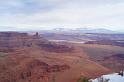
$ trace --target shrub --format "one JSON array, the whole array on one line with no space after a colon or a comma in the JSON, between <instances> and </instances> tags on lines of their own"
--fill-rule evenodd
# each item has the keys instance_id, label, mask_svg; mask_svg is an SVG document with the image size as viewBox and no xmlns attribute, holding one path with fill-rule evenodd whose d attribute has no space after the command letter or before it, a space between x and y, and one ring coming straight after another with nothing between
<instances>
[{"instance_id":1,"label":"shrub","mask_svg":"<svg viewBox=\"0 0 124 82\"><path fill-rule=\"evenodd\" d=\"M77 82L89 82L89 79L85 77L81 77Z\"/></svg>"}]
</instances>

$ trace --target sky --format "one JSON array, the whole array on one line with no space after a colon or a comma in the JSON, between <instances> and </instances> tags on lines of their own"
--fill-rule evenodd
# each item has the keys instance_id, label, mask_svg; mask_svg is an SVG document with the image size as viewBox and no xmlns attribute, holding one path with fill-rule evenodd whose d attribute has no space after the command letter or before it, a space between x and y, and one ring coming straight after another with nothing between
<instances>
[{"instance_id":1,"label":"sky","mask_svg":"<svg viewBox=\"0 0 124 82\"><path fill-rule=\"evenodd\" d=\"M62 28L106 28L106 29L122 31L124 32L124 0L0 0L0 30L39 30L43 29Z\"/></svg>"}]
</instances>

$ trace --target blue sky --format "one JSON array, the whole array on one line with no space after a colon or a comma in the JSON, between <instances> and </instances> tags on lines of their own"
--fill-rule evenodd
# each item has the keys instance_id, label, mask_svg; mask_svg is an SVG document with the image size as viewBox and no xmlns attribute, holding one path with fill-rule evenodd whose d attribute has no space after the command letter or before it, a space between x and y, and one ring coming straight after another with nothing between
<instances>
[{"instance_id":1,"label":"blue sky","mask_svg":"<svg viewBox=\"0 0 124 82\"><path fill-rule=\"evenodd\" d=\"M105 28L109 29L114 30L124 31L124 0L0 0L0 30L25 30L25 29L29 30L44 29L48 29L60 27L69 28L93 28Z\"/></svg>"}]
</instances>

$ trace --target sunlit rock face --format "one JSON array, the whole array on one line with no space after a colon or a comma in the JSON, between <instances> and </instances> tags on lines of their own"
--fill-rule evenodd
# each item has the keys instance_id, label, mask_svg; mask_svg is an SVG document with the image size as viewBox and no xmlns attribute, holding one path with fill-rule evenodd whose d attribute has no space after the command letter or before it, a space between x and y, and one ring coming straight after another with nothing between
<instances>
[{"instance_id":1,"label":"sunlit rock face","mask_svg":"<svg viewBox=\"0 0 124 82\"><path fill-rule=\"evenodd\" d=\"M50 73L59 72L70 69L71 68L67 65L50 65L41 60L36 59L22 55L12 54L14 55L9 55L3 58L5 59L1 60L0 61L0 82L52 82L50 81L51 77Z\"/></svg>"}]
</instances>

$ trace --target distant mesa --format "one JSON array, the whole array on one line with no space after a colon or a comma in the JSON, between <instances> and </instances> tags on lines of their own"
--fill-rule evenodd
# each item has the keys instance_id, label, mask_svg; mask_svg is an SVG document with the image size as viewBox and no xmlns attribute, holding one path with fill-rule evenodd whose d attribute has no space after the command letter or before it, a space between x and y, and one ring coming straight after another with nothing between
<instances>
[{"instance_id":1,"label":"distant mesa","mask_svg":"<svg viewBox=\"0 0 124 82\"><path fill-rule=\"evenodd\" d=\"M60 45L50 42L46 39L40 36L38 32L35 33L37 34L31 35L30 35L27 33L10 32L0 32L0 51L5 52L9 52L15 50L16 48L31 47L36 46L47 51L54 52L65 52L72 51L72 48L64 45Z\"/></svg>"}]
</instances>

